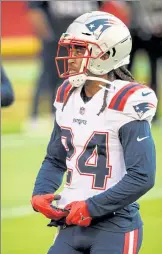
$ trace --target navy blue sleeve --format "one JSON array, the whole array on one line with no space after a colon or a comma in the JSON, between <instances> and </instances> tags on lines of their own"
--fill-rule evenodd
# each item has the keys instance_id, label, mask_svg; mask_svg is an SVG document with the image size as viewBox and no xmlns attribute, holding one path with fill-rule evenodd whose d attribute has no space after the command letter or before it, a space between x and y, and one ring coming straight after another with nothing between
<instances>
[{"instance_id":1,"label":"navy blue sleeve","mask_svg":"<svg viewBox=\"0 0 162 254\"><path fill-rule=\"evenodd\" d=\"M87 200L89 212L93 218L111 214L116 211L117 211L134 202L138 199L153 187L155 179L156 159L155 148L153 139L151 133L149 123L146 121L133 121L126 124L120 128L119 133L119 137L123 150L126 168L127 173L125 175L118 183L111 188L107 190L102 193L92 197Z\"/></svg>"},{"instance_id":2,"label":"navy blue sleeve","mask_svg":"<svg viewBox=\"0 0 162 254\"><path fill-rule=\"evenodd\" d=\"M49 144L48 143L47 153L40 169L36 179L35 186L33 191L33 195L38 195L43 194L54 193L60 186L62 182L64 173L67 169L66 164L66 151L61 141L61 130L59 126L55 120L54 130L53 130Z\"/></svg>"},{"instance_id":3,"label":"navy blue sleeve","mask_svg":"<svg viewBox=\"0 0 162 254\"><path fill-rule=\"evenodd\" d=\"M1 106L3 107L8 106L12 104L14 100L14 95L10 80L8 78L2 66L1 69Z\"/></svg>"}]
</instances>

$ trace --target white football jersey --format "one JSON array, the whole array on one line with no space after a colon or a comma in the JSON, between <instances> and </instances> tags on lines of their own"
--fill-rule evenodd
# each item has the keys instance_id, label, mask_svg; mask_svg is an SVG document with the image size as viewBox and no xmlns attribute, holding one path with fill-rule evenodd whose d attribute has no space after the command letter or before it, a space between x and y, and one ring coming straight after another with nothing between
<instances>
[{"instance_id":1,"label":"white football jersey","mask_svg":"<svg viewBox=\"0 0 162 254\"><path fill-rule=\"evenodd\" d=\"M128 81L116 80L113 82L112 91L108 92L106 109L99 116L98 114L103 104L104 93L104 89L99 90L88 102L84 103L80 95L82 87L76 88L71 95L62 112L63 103L72 87L67 80L59 87L54 105L57 109L56 114L56 120L62 131L62 142L67 152L67 158L66 162L67 166L67 181L62 192L60 194L62 199L58 202L58 206L63 208L67 204L73 201L85 200L110 188L120 181L126 173L126 169L124 159L122 147L119 138L119 128L130 121L139 120L146 120L150 123L156 111L157 99L155 93L149 87L136 83L129 83Z\"/></svg>"}]
</instances>

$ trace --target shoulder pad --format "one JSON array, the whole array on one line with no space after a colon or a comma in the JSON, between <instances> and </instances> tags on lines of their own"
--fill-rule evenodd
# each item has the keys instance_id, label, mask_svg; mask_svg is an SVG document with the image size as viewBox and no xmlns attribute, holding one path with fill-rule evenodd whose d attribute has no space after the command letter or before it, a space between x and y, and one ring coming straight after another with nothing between
<instances>
[{"instance_id":1,"label":"shoulder pad","mask_svg":"<svg viewBox=\"0 0 162 254\"><path fill-rule=\"evenodd\" d=\"M70 90L72 86L69 82L69 81L68 79L64 81L62 85L58 88L56 96L56 102L63 103L65 100L68 94L68 93Z\"/></svg>"},{"instance_id":2,"label":"shoulder pad","mask_svg":"<svg viewBox=\"0 0 162 254\"><path fill-rule=\"evenodd\" d=\"M57 108L60 103L61 106L63 102L64 103L70 90L72 86L69 82L68 78L67 81L66 79L60 87L59 85L59 88L57 90L56 96L54 104L55 107Z\"/></svg>"},{"instance_id":3,"label":"shoulder pad","mask_svg":"<svg viewBox=\"0 0 162 254\"><path fill-rule=\"evenodd\" d=\"M136 83L129 83L123 87L115 94L110 103L108 107L108 108L116 110L121 112L125 115L127 115L137 120L147 120L151 121L154 115L155 115L157 104L157 98L153 90L151 89L147 86Z\"/></svg>"}]
</instances>

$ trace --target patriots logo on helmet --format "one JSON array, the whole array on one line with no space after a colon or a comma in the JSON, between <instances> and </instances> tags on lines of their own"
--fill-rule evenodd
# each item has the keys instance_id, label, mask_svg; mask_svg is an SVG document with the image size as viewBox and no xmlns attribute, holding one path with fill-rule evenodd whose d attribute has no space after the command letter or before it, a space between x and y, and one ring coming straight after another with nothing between
<instances>
[{"instance_id":1,"label":"patriots logo on helmet","mask_svg":"<svg viewBox=\"0 0 162 254\"><path fill-rule=\"evenodd\" d=\"M98 39L100 36L103 32L104 31L108 28L112 26L112 24L116 24L116 21L112 19L108 20L110 19L98 19L96 20L95 20L87 24L86 23L86 27L90 30L89 31L94 33L94 34L98 35Z\"/></svg>"},{"instance_id":2,"label":"patriots logo on helmet","mask_svg":"<svg viewBox=\"0 0 162 254\"><path fill-rule=\"evenodd\" d=\"M134 106L133 107L134 109L137 113L140 118L142 117L144 113L153 108L154 108L156 107L152 104L147 102L143 103L141 103Z\"/></svg>"}]
</instances>

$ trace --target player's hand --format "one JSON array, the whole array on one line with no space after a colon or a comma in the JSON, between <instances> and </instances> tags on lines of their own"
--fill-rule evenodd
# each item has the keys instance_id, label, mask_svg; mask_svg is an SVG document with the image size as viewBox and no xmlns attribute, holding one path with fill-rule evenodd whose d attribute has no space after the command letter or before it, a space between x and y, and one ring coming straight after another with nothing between
<instances>
[{"instance_id":1,"label":"player's hand","mask_svg":"<svg viewBox=\"0 0 162 254\"><path fill-rule=\"evenodd\" d=\"M66 218L66 224L70 225L72 224L86 227L90 225L92 219L90 215L88 210L88 206L86 202L84 201L75 201L69 204L64 208L67 210L69 210L69 213L67 217Z\"/></svg>"},{"instance_id":2,"label":"player's hand","mask_svg":"<svg viewBox=\"0 0 162 254\"><path fill-rule=\"evenodd\" d=\"M46 217L50 219L57 220L55 221L59 220L64 217L67 216L68 213L69 212L63 209L60 209L52 205L52 201L54 200L58 200L62 197L59 195L50 194L46 194L44 195L36 195L32 197L31 203L34 209L39 212L43 214Z\"/></svg>"}]
</instances>

